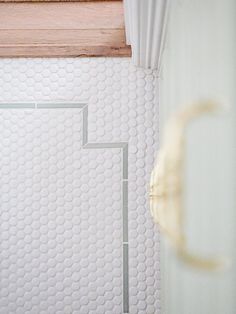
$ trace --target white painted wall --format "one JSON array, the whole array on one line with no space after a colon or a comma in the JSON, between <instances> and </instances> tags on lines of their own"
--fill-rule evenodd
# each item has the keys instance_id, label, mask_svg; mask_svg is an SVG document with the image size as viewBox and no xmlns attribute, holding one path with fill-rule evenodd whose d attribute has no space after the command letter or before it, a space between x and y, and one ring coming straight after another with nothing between
<instances>
[{"instance_id":1,"label":"white painted wall","mask_svg":"<svg viewBox=\"0 0 236 314\"><path fill-rule=\"evenodd\" d=\"M163 310L165 314L195 314L224 313L230 314L235 312L235 278L236 274L235 225L236 221L235 208L236 201L235 194L235 159L235 58L235 0L209 0L205 1L185 0L177 0L172 2L169 17L168 32L164 50L160 87L160 121L163 126L169 116L187 107L202 101L209 100L223 106L217 113L200 118L190 124L186 132L186 145L184 157L185 164L184 185L183 224L189 250L198 256L207 258L212 257L227 257L232 265L221 272L199 271L179 262L172 253L172 249L165 245L161 254L163 258L162 278L163 290Z\"/></svg>"}]
</instances>

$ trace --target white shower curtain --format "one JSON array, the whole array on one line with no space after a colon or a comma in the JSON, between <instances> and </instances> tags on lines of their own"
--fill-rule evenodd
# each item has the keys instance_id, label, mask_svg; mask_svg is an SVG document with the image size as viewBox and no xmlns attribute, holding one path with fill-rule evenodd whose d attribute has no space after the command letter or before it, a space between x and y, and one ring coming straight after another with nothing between
<instances>
[{"instance_id":1,"label":"white shower curtain","mask_svg":"<svg viewBox=\"0 0 236 314\"><path fill-rule=\"evenodd\" d=\"M166 27L167 16L168 0L124 0L125 25L126 33L126 38L127 44L130 44L132 48L132 58L135 65L147 68L151 68L154 69L159 68L164 37Z\"/></svg>"}]
</instances>

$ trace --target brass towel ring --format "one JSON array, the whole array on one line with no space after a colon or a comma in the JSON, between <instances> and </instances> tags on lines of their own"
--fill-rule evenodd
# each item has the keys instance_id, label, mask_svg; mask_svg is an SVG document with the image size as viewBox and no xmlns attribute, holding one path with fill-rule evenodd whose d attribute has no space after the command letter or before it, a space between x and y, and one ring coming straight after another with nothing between
<instances>
[{"instance_id":1,"label":"brass towel ring","mask_svg":"<svg viewBox=\"0 0 236 314\"><path fill-rule=\"evenodd\" d=\"M225 265L225 260L218 258L206 258L194 255L188 250L186 238L183 227L183 217L184 213L183 204L183 175L184 157L185 135L185 129L191 120L204 114L214 112L218 107L215 103L207 102L202 102L187 108L174 116L167 124L164 134L164 140L163 145L159 152L156 164L151 174L150 187L150 210L155 223L159 225L161 231L167 236L180 259L187 264L198 269L213 270L222 269Z\"/></svg>"}]
</instances>

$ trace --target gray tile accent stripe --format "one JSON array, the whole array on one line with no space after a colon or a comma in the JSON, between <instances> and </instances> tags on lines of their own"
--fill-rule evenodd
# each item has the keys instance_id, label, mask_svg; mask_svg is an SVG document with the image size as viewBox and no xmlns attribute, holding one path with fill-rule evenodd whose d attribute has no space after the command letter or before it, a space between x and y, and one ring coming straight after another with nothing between
<instances>
[{"instance_id":1,"label":"gray tile accent stripe","mask_svg":"<svg viewBox=\"0 0 236 314\"><path fill-rule=\"evenodd\" d=\"M83 148L88 149L121 148L122 150L123 167L122 180L122 214L123 236L123 246L122 244L123 250L123 313L129 313L129 259L128 254L129 250L128 243L128 180L128 142L98 143L94 143L88 142L88 107L84 105L83 110Z\"/></svg>"},{"instance_id":2,"label":"gray tile accent stripe","mask_svg":"<svg viewBox=\"0 0 236 314\"><path fill-rule=\"evenodd\" d=\"M129 313L129 249L128 244L123 244L123 312L125 313Z\"/></svg>"},{"instance_id":3,"label":"gray tile accent stripe","mask_svg":"<svg viewBox=\"0 0 236 314\"><path fill-rule=\"evenodd\" d=\"M85 147L85 146L88 142L88 108L89 107L85 106L83 108L83 137L82 139L83 143L83 147Z\"/></svg>"},{"instance_id":4,"label":"gray tile accent stripe","mask_svg":"<svg viewBox=\"0 0 236 314\"><path fill-rule=\"evenodd\" d=\"M33 108L44 109L58 109L63 108L61 109L72 108L80 108L80 109L84 108L86 104L84 103L36 103L32 102L34 103L0 103L0 109L24 109L30 108L35 109Z\"/></svg>"},{"instance_id":5,"label":"gray tile accent stripe","mask_svg":"<svg viewBox=\"0 0 236 314\"><path fill-rule=\"evenodd\" d=\"M128 142L115 142L107 143L103 142L99 143L94 143L88 142L88 108L87 104L83 103L8 103L0 103L0 109L25 109L29 108L36 109L55 109L78 108L82 109L83 117L83 130L82 143L84 149L101 149L118 148L122 149L122 162L123 166L122 181L122 214L123 236L122 244L123 256L123 313L129 313L129 256L128 233Z\"/></svg>"},{"instance_id":6,"label":"gray tile accent stripe","mask_svg":"<svg viewBox=\"0 0 236 314\"><path fill-rule=\"evenodd\" d=\"M123 149L123 179L126 180L128 179L128 145L127 143Z\"/></svg>"},{"instance_id":7,"label":"gray tile accent stripe","mask_svg":"<svg viewBox=\"0 0 236 314\"><path fill-rule=\"evenodd\" d=\"M124 148L124 144L121 142L119 143L86 143L84 146L84 148L90 149L94 149L98 148L96 149L109 148L122 148L120 149Z\"/></svg>"},{"instance_id":8,"label":"gray tile accent stripe","mask_svg":"<svg viewBox=\"0 0 236 314\"><path fill-rule=\"evenodd\" d=\"M82 108L80 109L84 108L85 104L83 103L37 103L37 108L40 109L51 109L49 108L53 109L58 108L56 109L63 108L61 109L72 108Z\"/></svg>"},{"instance_id":9,"label":"gray tile accent stripe","mask_svg":"<svg viewBox=\"0 0 236 314\"><path fill-rule=\"evenodd\" d=\"M123 208L122 212L123 220L123 242L128 243L128 182L123 180L122 194Z\"/></svg>"},{"instance_id":10,"label":"gray tile accent stripe","mask_svg":"<svg viewBox=\"0 0 236 314\"><path fill-rule=\"evenodd\" d=\"M0 109L27 109L29 108L34 109L35 107L35 103L0 103Z\"/></svg>"}]
</instances>

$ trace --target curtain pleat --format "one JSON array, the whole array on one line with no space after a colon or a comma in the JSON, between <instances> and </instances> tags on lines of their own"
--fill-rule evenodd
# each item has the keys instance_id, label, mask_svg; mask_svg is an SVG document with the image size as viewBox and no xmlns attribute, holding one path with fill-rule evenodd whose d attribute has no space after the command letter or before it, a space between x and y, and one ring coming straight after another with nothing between
<instances>
[{"instance_id":1,"label":"curtain pleat","mask_svg":"<svg viewBox=\"0 0 236 314\"><path fill-rule=\"evenodd\" d=\"M126 42L131 45L132 51L132 58L135 65L146 68L157 69L160 67L161 57L165 35L168 7L168 0L124 0L125 29L126 31Z\"/></svg>"}]
</instances>

